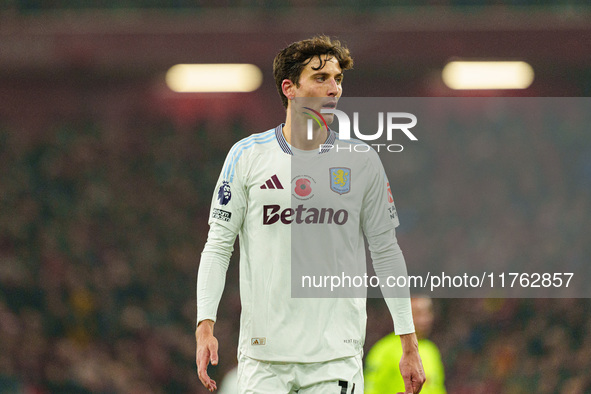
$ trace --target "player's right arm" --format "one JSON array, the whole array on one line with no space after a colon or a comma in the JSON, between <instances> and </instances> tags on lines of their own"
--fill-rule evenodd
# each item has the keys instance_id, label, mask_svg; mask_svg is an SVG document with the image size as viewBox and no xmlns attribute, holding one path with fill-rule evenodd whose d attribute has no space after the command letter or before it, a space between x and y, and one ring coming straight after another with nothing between
<instances>
[{"instance_id":1,"label":"player's right arm","mask_svg":"<svg viewBox=\"0 0 591 394\"><path fill-rule=\"evenodd\" d=\"M202 383L209 391L213 391L217 389L217 385L215 381L208 376L207 371L208 364L217 365L218 361L218 341L213 335L213 330L214 322L208 319L199 322L195 333L197 347L196 354L196 362L199 379Z\"/></svg>"},{"instance_id":2,"label":"player's right arm","mask_svg":"<svg viewBox=\"0 0 591 394\"><path fill-rule=\"evenodd\" d=\"M212 391L217 388L215 381L207 375L207 364L218 365L218 342L214 335L214 325L220 300L224 289L226 274L236 237L242 225L246 209L246 195L241 179L241 171L239 159L243 143L239 142L230 151L227 157L214 192L211 207L209 221L210 228L207 241L201 256L198 273L197 284L197 325L195 333L196 339L196 361L199 379L208 390Z\"/></svg>"},{"instance_id":3,"label":"player's right arm","mask_svg":"<svg viewBox=\"0 0 591 394\"><path fill-rule=\"evenodd\" d=\"M236 235L234 231L218 223L212 222L205 247L202 253L198 272L197 289L197 326L195 334L196 338L196 362L199 379L208 390L212 391L217 388L215 381L208 376L207 371L208 364L217 365L218 361L218 342L214 335L214 326L218 307L224 288L226 274Z\"/></svg>"}]
</instances>

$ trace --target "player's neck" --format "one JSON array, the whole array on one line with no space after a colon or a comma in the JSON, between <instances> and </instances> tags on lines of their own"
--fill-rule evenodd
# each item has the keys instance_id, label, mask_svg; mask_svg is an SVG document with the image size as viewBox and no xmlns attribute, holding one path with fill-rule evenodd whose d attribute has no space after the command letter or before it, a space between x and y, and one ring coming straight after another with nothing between
<instances>
[{"instance_id":1,"label":"player's neck","mask_svg":"<svg viewBox=\"0 0 591 394\"><path fill-rule=\"evenodd\" d=\"M283 134L286 141L292 146L301 150L318 150L321 144L325 143L328 137L326 130L316 126L312 132L312 139L308 139L307 121L303 120L299 121L299 122L291 117L291 112L288 108L285 124L283 128Z\"/></svg>"}]
</instances>

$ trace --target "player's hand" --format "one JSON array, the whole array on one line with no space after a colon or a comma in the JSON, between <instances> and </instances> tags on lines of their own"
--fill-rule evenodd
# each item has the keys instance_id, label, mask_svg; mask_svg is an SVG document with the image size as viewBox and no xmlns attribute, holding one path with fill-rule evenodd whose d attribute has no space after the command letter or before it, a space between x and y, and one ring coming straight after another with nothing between
<instances>
[{"instance_id":1,"label":"player's hand","mask_svg":"<svg viewBox=\"0 0 591 394\"><path fill-rule=\"evenodd\" d=\"M208 376L207 371L208 364L217 365L218 363L218 341L213 335L213 328L214 322L210 320L204 320L199 323L195 333L196 339L196 361L198 376L203 385L211 392L217 389L216 382Z\"/></svg>"},{"instance_id":2,"label":"player's hand","mask_svg":"<svg viewBox=\"0 0 591 394\"><path fill-rule=\"evenodd\" d=\"M418 350L418 342L414 333L413 334L401 335L401 339L403 348L403 354L399 365L400 371L404 381L405 387L405 393L397 393L400 394L416 394L420 392L426 379L420 356Z\"/></svg>"}]
</instances>

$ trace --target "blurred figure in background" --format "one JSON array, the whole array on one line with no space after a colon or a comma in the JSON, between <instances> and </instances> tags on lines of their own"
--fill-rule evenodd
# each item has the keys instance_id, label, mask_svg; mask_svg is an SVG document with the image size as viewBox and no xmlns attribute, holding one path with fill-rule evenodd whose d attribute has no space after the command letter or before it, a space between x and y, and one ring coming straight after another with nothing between
<instances>
[{"instance_id":1,"label":"blurred figure in background","mask_svg":"<svg viewBox=\"0 0 591 394\"><path fill-rule=\"evenodd\" d=\"M382 394L404 392L404 383L398 367L398 361L402 354L400 341L395 333L391 333L377 342L368 353L365 366L365 394ZM427 338L430 334L434 319L432 300L428 296L412 297L411 304L415 328L419 346L419 353L422 360L426 378L421 393L432 394L445 394L444 375L444 368L439 350L435 344Z\"/></svg>"}]
</instances>

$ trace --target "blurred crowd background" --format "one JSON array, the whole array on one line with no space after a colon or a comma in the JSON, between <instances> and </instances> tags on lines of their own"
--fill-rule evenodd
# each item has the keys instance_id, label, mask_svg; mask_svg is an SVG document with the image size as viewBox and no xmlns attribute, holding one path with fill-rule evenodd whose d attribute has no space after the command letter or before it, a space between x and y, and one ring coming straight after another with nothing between
<instances>
[{"instance_id":1,"label":"blurred crowd background","mask_svg":"<svg viewBox=\"0 0 591 394\"><path fill-rule=\"evenodd\" d=\"M591 42L591 12L579 1L568 1L522 2L425 1L422 8L395 8L399 3L364 1L321 9L306 1L288 2L310 18L288 25L290 7L278 2L192 2L101 2L100 8L127 8L123 14L104 14L82 2L3 1L0 10L0 393L204 393L195 370L195 285L200 253L206 240L209 205L225 155L235 141L278 124L285 117L269 71L273 57L287 43L319 33L335 34L349 44L357 64L344 81L346 96L585 96L590 92L591 60L586 49ZM556 273L577 269L589 278L591 201L591 114L587 98L558 110L565 118L550 118L536 110L523 117L505 118L499 123L480 121L490 115L469 105L451 113L431 102L435 122L405 156L385 162L401 219L399 238L409 267L446 266L464 267L491 261L522 270L553 266ZM435 299L436 320L431 339L441 348L449 393L591 393L591 301L587 298L545 299L502 298L452 299ZM519 57L522 53L538 73L532 87L522 92L458 92L444 89L437 72L452 57ZM266 78L258 92L236 94L174 94L164 86L163 73L174 63L197 62L252 62L260 66ZM215 329L220 342L220 365L210 371L218 382L235 365L239 322L238 259L234 253ZM369 301L366 349L393 329L383 300ZM271 10L259 10L259 5L279 7L276 28L266 22ZM202 6L205 14L188 8ZM171 16L170 8L183 11ZM320 32L318 21L327 21Z\"/></svg>"}]
</instances>

